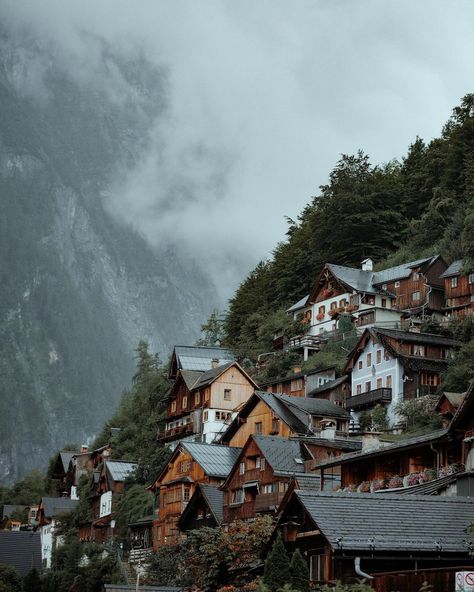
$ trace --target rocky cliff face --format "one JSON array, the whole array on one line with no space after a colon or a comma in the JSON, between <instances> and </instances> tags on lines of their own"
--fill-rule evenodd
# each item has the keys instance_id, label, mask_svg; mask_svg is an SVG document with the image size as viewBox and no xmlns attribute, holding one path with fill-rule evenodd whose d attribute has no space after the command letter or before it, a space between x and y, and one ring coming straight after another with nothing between
<instances>
[{"instance_id":1,"label":"rocky cliff face","mask_svg":"<svg viewBox=\"0 0 474 592\"><path fill-rule=\"evenodd\" d=\"M67 443L78 443L94 434L114 408L133 371L133 350L141 337L149 340L152 349L166 354L175 342L193 342L209 310L215 305L214 291L205 272L170 245L166 252L155 253L139 235L112 216L104 206L104 200L116 183L117 177L146 153L146 129L164 110L163 76L144 61L127 62L114 57L104 47L103 68L123 81L124 93L118 97L107 92L107 85L94 84L94 79L72 76L54 50L33 40L18 42L0 30L0 482L8 482L32 468L44 466L53 450Z\"/></svg>"}]
</instances>

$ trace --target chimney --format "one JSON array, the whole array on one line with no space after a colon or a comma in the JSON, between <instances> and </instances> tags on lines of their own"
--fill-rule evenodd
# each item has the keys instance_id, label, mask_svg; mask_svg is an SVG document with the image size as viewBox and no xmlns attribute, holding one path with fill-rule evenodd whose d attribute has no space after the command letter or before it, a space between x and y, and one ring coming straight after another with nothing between
<instances>
[{"instance_id":1,"label":"chimney","mask_svg":"<svg viewBox=\"0 0 474 592\"><path fill-rule=\"evenodd\" d=\"M373 271L373 261L371 258L367 258L362 261L361 266L362 270L367 271Z\"/></svg>"},{"instance_id":2,"label":"chimney","mask_svg":"<svg viewBox=\"0 0 474 592\"><path fill-rule=\"evenodd\" d=\"M89 448L88 445L84 444L83 445L82 443L80 452L83 453L87 453Z\"/></svg>"},{"instance_id":3,"label":"chimney","mask_svg":"<svg viewBox=\"0 0 474 592\"><path fill-rule=\"evenodd\" d=\"M217 368L219 365L219 359L215 358L214 357L211 361L211 365L212 369Z\"/></svg>"},{"instance_id":4,"label":"chimney","mask_svg":"<svg viewBox=\"0 0 474 592\"><path fill-rule=\"evenodd\" d=\"M379 448L383 445L380 439L380 432L374 431L370 431L362 433L362 451L375 450Z\"/></svg>"}]
</instances>

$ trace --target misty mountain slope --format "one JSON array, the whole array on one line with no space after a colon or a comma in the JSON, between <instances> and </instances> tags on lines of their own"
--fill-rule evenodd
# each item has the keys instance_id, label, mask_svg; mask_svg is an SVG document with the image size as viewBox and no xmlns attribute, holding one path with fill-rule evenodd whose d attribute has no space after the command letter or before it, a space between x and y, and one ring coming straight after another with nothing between
<instances>
[{"instance_id":1,"label":"misty mountain slope","mask_svg":"<svg viewBox=\"0 0 474 592\"><path fill-rule=\"evenodd\" d=\"M124 92L114 96L107 85L72 77L52 49L30 42L16 43L3 32L0 38L0 390L0 482L15 478L33 467L44 466L53 450L67 442L80 442L94 433L111 414L133 371L133 350L141 337L149 340L153 348L165 354L174 343L194 341L201 323L215 303L213 288L202 269L179 256L172 245L167 252L155 254L139 235L113 218L104 206L104 200L120 176L146 153L146 130L165 110L163 76L139 57L135 62L121 61L104 48L102 73L113 72Z\"/></svg>"}]
</instances>

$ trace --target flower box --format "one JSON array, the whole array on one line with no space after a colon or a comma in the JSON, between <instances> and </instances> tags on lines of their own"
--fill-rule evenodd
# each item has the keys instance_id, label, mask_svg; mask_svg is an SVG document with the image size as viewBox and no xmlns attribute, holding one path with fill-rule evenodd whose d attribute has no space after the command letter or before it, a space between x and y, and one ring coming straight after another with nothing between
<instances>
[{"instance_id":1,"label":"flower box","mask_svg":"<svg viewBox=\"0 0 474 592\"><path fill-rule=\"evenodd\" d=\"M421 474L418 472L414 472L416 473L411 473L403 478L403 483L404 487L408 487L412 486L417 485L420 483Z\"/></svg>"},{"instance_id":2,"label":"flower box","mask_svg":"<svg viewBox=\"0 0 474 592\"><path fill-rule=\"evenodd\" d=\"M316 315L316 319L319 321L322 321L324 319L325 315L324 313L319 313Z\"/></svg>"},{"instance_id":3,"label":"flower box","mask_svg":"<svg viewBox=\"0 0 474 592\"><path fill-rule=\"evenodd\" d=\"M436 469L425 469L422 474L422 475L423 482L428 482L433 480L437 478L438 473Z\"/></svg>"},{"instance_id":4,"label":"flower box","mask_svg":"<svg viewBox=\"0 0 474 592\"><path fill-rule=\"evenodd\" d=\"M403 487L403 478L397 475L392 477L391 477L389 481L388 488L391 489L399 488Z\"/></svg>"},{"instance_id":5,"label":"flower box","mask_svg":"<svg viewBox=\"0 0 474 592\"><path fill-rule=\"evenodd\" d=\"M387 481L384 479L377 479L371 482L371 486L370 488L371 492L375 492L387 488Z\"/></svg>"},{"instance_id":6,"label":"flower box","mask_svg":"<svg viewBox=\"0 0 474 592\"><path fill-rule=\"evenodd\" d=\"M370 492L371 484L369 481L363 481L357 488L357 492L360 492L365 493Z\"/></svg>"}]
</instances>

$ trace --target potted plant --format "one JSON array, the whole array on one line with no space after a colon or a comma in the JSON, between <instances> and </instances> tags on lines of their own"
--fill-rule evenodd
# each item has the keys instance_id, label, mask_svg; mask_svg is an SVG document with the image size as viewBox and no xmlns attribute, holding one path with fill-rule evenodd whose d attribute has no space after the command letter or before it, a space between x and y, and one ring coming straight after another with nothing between
<instances>
[{"instance_id":1,"label":"potted plant","mask_svg":"<svg viewBox=\"0 0 474 592\"><path fill-rule=\"evenodd\" d=\"M319 321L322 321L324 318L325 314L323 313L319 313L316 315L316 319Z\"/></svg>"},{"instance_id":2,"label":"potted plant","mask_svg":"<svg viewBox=\"0 0 474 592\"><path fill-rule=\"evenodd\" d=\"M414 472L404 477L403 482L404 487L410 487L419 484L421 475L419 472Z\"/></svg>"},{"instance_id":3,"label":"potted plant","mask_svg":"<svg viewBox=\"0 0 474 592\"><path fill-rule=\"evenodd\" d=\"M436 469L425 469L422 474L422 475L423 482L428 482L433 480L437 478L438 473Z\"/></svg>"},{"instance_id":4,"label":"potted plant","mask_svg":"<svg viewBox=\"0 0 474 592\"><path fill-rule=\"evenodd\" d=\"M390 489L394 489L403 487L403 478L397 475L396 475L392 477L391 477L389 481L388 488Z\"/></svg>"},{"instance_id":5,"label":"potted plant","mask_svg":"<svg viewBox=\"0 0 474 592\"><path fill-rule=\"evenodd\" d=\"M371 483L368 481L364 481L358 486L357 491L358 492L365 493L370 492Z\"/></svg>"}]
</instances>

